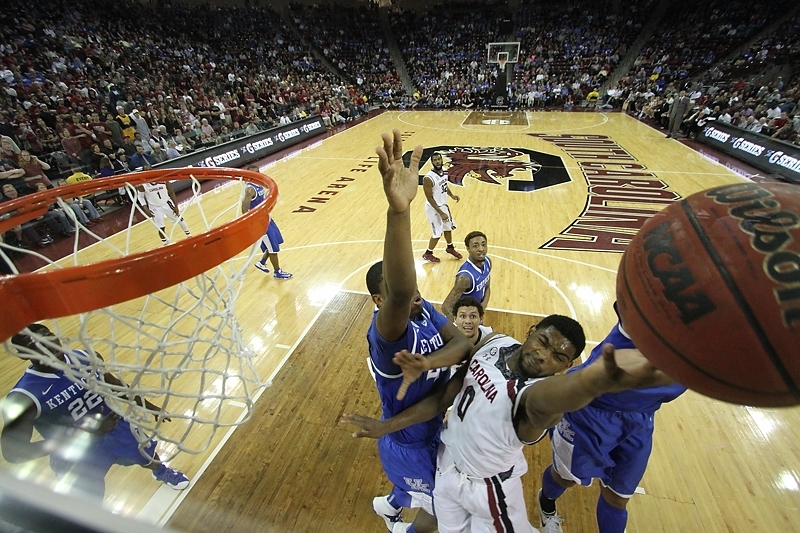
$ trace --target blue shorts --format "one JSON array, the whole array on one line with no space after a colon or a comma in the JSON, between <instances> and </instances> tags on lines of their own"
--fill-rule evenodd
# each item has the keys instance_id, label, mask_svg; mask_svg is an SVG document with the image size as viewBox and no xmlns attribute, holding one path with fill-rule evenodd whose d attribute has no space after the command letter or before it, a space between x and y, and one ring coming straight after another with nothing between
<instances>
[{"instance_id":1,"label":"blue shorts","mask_svg":"<svg viewBox=\"0 0 800 533\"><path fill-rule=\"evenodd\" d=\"M262 238L260 244L261 250L262 252L277 253L280 251L280 246L284 241L281 233L278 227L271 219L266 233Z\"/></svg>"},{"instance_id":2,"label":"blue shorts","mask_svg":"<svg viewBox=\"0 0 800 533\"><path fill-rule=\"evenodd\" d=\"M121 419L113 430L105 434L92 439L86 449L82 457L78 460L55 453L50 456L50 466L59 479L69 472L77 476L76 490L102 498L105 489L104 478L114 464L125 466L139 465L146 466L150 464L155 453L156 445L155 439L145 441L140 452L140 445L134 433L139 431L126 421Z\"/></svg>"},{"instance_id":3,"label":"blue shorts","mask_svg":"<svg viewBox=\"0 0 800 533\"><path fill-rule=\"evenodd\" d=\"M654 413L608 411L588 406L574 412L565 413L558 425L550 430L554 468L561 477L588 486L595 477L605 486L621 497L628 498L633 495L645 472L652 448L652 437L654 426Z\"/></svg>"},{"instance_id":4,"label":"blue shorts","mask_svg":"<svg viewBox=\"0 0 800 533\"><path fill-rule=\"evenodd\" d=\"M398 443L386 435L378 440L378 446L379 456L385 473L394 486L392 491L393 501L396 505L407 508L420 507L432 514L432 496L434 487L436 458L440 439L438 434L423 443L406 444Z\"/></svg>"}]
</instances>

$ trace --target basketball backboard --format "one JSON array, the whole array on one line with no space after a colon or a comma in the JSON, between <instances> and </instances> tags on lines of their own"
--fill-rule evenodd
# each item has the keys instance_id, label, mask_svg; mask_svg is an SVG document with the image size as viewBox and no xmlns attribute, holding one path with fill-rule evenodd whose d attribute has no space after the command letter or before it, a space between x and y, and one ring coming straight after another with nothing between
<instances>
[{"instance_id":1,"label":"basketball backboard","mask_svg":"<svg viewBox=\"0 0 800 533\"><path fill-rule=\"evenodd\" d=\"M487 64L495 64L499 63L499 59L504 59L508 63L518 63L520 44L519 42L495 42L487 44Z\"/></svg>"}]
</instances>

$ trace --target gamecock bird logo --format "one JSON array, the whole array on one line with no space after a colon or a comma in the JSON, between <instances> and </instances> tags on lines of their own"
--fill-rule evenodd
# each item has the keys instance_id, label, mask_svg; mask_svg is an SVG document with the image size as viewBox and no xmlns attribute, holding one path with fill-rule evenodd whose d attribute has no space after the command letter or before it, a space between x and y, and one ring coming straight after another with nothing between
<instances>
[{"instance_id":1,"label":"gamecock bird logo","mask_svg":"<svg viewBox=\"0 0 800 533\"><path fill-rule=\"evenodd\" d=\"M532 174L538 173L542 167L538 162L534 161L527 162L520 159L528 155L511 148L483 147L455 147L449 151L441 151L442 155L450 160L449 169L445 162L450 182L461 186L465 177L469 176L484 182L495 184L500 184L500 178L511 178L513 173L520 171L528 171Z\"/></svg>"},{"instance_id":2,"label":"gamecock bird logo","mask_svg":"<svg viewBox=\"0 0 800 533\"><path fill-rule=\"evenodd\" d=\"M444 168L447 172L449 183L458 186L464 186L469 178L492 185L506 185L507 190L513 192L528 192L571 181L570 177L560 157L553 155L524 148L457 146L433 146L424 150L421 160L419 182L422 186L424 175L430 167L429 162L432 155L438 153L442 155ZM411 152L407 151L403 157L406 164L410 162Z\"/></svg>"}]
</instances>

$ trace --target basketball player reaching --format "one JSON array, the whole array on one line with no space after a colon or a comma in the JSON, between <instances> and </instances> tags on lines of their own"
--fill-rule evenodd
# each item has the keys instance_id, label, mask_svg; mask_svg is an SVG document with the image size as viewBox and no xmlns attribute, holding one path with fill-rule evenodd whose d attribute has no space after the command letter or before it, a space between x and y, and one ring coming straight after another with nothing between
<instances>
[{"instance_id":1,"label":"basketball player reaching","mask_svg":"<svg viewBox=\"0 0 800 533\"><path fill-rule=\"evenodd\" d=\"M164 245L171 243L165 231L165 217L174 222L178 222L181 228L187 236L191 236L188 226L180 214L175 193L170 183L166 182L161 182L157 183L146 183L137 187L138 191L138 200L142 209L147 216L152 218L158 230L159 236Z\"/></svg>"},{"instance_id":2,"label":"basketball player reaching","mask_svg":"<svg viewBox=\"0 0 800 533\"><path fill-rule=\"evenodd\" d=\"M33 337L23 332L12 336L11 343L20 358L30 360L31 364L3 402L3 416L4 424L0 438L3 457L11 463L25 462L49 455L51 468L58 479L64 481L76 494L103 499L105 487L104 478L112 465L138 465L151 470L154 478L177 490L186 489L190 480L181 472L158 462L155 439L148 440L133 426L113 412L101 396L87 389L84 383L67 378L63 371L51 367L32 354L36 352L72 364L84 364L86 353L78 351L66 353L58 349L60 342L43 324L31 324L28 328L33 333L47 338L48 342L36 342ZM95 377L113 385L123 385L113 374ZM158 416L160 408L144 399L144 406ZM42 436L43 440L32 441L34 429ZM148 444L140 446L136 434ZM138 398L134 400L141 405L142 400ZM82 452L76 456L76 449Z\"/></svg>"},{"instance_id":3,"label":"basketball player reaching","mask_svg":"<svg viewBox=\"0 0 800 533\"><path fill-rule=\"evenodd\" d=\"M442 312L448 316L455 316L454 305L455 301L463 296L471 296L478 300L485 309L488 304L490 293L490 283L491 261L487 255L487 240L485 234L479 231L473 231L466 236L465 243L468 253L468 258L458 270L453 288L445 299L442 305Z\"/></svg>"},{"instance_id":4,"label":"basketball player reaching","mask_svg":"<svg viewBox=\"0 0 800 533\"><path fill-rule=\"evenodd\" d=\"M442 443L438 452L434 496L439 533L507 531L537 531L529 524L520 477L527 469L522 447L540 441L548 429L560 420L563 412L579 409L601 394L660 382L665 377L634 350L616 350L609 343L602 347L602 357L578 371L563 375L552 375L571 366L585 346L583 328L569 317L551 314L534 327L523 344L502 334L491 334L474 349L470 361L461 367L454 378L412 407L389 419L379 421L356 415L346 415L342 420L362 428L353 436L378 438L438 415L452 403L453 409L442 433ZM406 372L406 379L424 368L439 365L437 361L404 352L394 359Z\"/></svg>"},{"instance_id":5,"label":"basketball player reaching","mask_svg":"<svg viewBox=\"0 0 800 533\"><path fill-rule=\"evenodd\" d=\"M596 398L588 405L574 412L567 412L550 433L554 463L544 471L538 497L543 533L562 533L561 520L557 513L555 500L576 483L588 486L595 477L602 483L596 509L596 516L600 533L624 533L628 514L626 508L645 472L651 451L655 412L665 403L673 400L687 390L680 384L665 382L662 386L605 394ZM589 365L601 357L601 344L611 343L619 350L635 350L634 344L619 322L599 346L595 348L587 361L575 369L576 371Z\"/></svg>"},{"instance_id":6,"label":"basketball player reaching","mask_svg":"<svg viewBox=\"0 0 800 533\"><path fill-rule=\"evenodd\" d=\"M421 399L432 390L434 386L445 382L450 374L443 368L433 369L420 379L404 385L402 369L392 361L398 351L410 350L424 357L433 353L442 361L457 364L468 355L471 344L448 319L421 297L417 288L411 236L410 205L418 189L418 167L422 150L421 145L415 148L408 168L403 166L401 133L395 129L392 135L382 134L383 146L376 149L388 208L383 260L370 267L366 276L367 287L377 308L367 334L369 349L368 363L381 399L383 418L390 418ZM436 529L436 521L433 515L432 494L435 472L435 460L443 417L439 414L379 439L378 450L383 469L394 486L390 495L373 499L373 510L385 520L386 527L394 533L430 533ZM412 524L402 523L400 513L402 508L421 508Z\"/></svg>"},{"instance_id":7,"label":"basketball player reaching","mask_svg":"<svg viewBox=\"0 0 800 533\"><path fill-rule=\"evenodd\" d=\"M269 273L266 263L268 258L274 269L274 277L277 279L288 279L292 278L292 274L281 269L278 254L280 250L280 246L284 241L281 233L277 225L270 216L270 221L265 234L261 239L260 246L263 253L262 257L254 266L265 273ZM264 187L256 184L248 183L245 190L245 193L241 208L244 213L256 207L264 202L266 198ZM257 165L251 165L246 168L251 171L260 172Z\"/></svg>"},{"instance_id":8,"label":"basketball player reaching","mask_svg":"<svg viewBox=\"0 0 800 533\"><path fill-rule=\"evenodd\" d=\"M460 197L450 192L448 176L443 167L443 159L441 154L436 153L431 156L432 170L427 173L423 180L423 187L426 197L425 212L432 229L432 236L429 241L429 245L422 258L427 261L437 264L441 260L432 254L440 238L444 234L447 243L446 252L458 259L462 259L463 255L455 250L452 240L452 230L457 228L446 200L448 196L458 202Z\"/></svg>"}]
</instances>

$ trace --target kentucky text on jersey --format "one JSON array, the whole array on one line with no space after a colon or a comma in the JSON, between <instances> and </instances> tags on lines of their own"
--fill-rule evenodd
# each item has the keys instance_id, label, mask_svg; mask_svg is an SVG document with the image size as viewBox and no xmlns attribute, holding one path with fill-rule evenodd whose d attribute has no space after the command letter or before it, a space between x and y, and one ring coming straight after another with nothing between
<instances>
[{"instance_id":1,"label":"kentucky text on jersey","mask_svg":"<svg viewBox=\"0 0 800 533\"><path fill-rule=\"evenodd\" d=\"M46 404L52 409L54 409L59 405L61 405L75 396L76 394L85 390L81 385L75 383L57 394L51 398L45 400Z\"/></svg>"},{"instance_id":2,"label":"kentucky text on jersey","mask_svg":"<svg viewBox=\"0 0 800 533\"><path fill-rule=\"evenodd\" d=\"M379 335L375 321L377 315L376 311L367 335L370 356L368 361L371 373L375 379L382 405L383 419L389 418L409 407L425 396L438 384L446 380L449 375L448 369L431 369L421 378L411 384L403 400L396 400L396 394L402 382L402 370L392 361L394 354L404 349L412 353L427 355L444 346L444 341L439 332L447 322L447 318L436 310L429 302L423 300L421 316L409 320L405 335L396 341L387 341ZM403 443L425 442L440 431L443 415L439 415L433 419L419 424L414 425L389 435L393 440Z\"/></svg>"},{"instance_id":3,"label":"kentucky text on jersey","mask_svg":"<svg viewBox=\"0 0 800 533\"><path fill-rule=\"evenodd\" d=\"M437 334L429 339L419 339L418 345L419 349L418 354L425 355L439 349L444 346L444 342L440 334Z\"/></svg>"}]
</instances>

